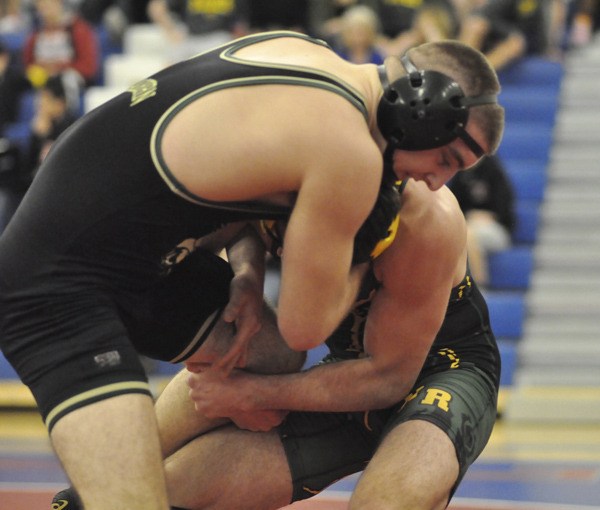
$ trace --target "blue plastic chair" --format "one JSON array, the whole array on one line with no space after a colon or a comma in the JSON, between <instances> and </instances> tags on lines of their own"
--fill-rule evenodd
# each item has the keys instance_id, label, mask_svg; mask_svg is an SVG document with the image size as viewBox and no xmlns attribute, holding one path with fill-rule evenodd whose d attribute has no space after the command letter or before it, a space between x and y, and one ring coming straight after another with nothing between
<instances>
[{"instance_id":1,"label":"blue plastic chair","mask_svg":"<svg viewBox=\"0 0 600 510\"><path fill-rule=\"evenodd\" d=\"M515 197L516 200L529 200L541 202L543 200L547 181L546 171L530 170L523 170L521 171L507 171L508 177L512 184Z\"/></svg>"},{"instance_id":2,"label":"blue plastic chair","mask_svg":"<svg viewBox=\"0 0 600 510\"><path fill-rule=\"evenodd\" d=\"M555 87L551 86L538 86L524 87L516 86L504 87L499 97L499 102L505 109L506 121L510 123L515 122L541 122L545 123L549 126L553 126L555 121L559 102L559 94Z\"/></svg>"},{"instance_id":3,"label":"blue plastic chair","mask_svg":"<svg viewBox=\"0 0 600 510\"><path fill-rule=\"evenodd\" d=\"M489 309L491 325L495 335L498 338L521 339L523 332L523 325L525 317L525 306L524 293L521 291L495 291L487 290L484 293Z\"/></svg>"},{"instance_id":4,"label":"blue plastic chair","mask_svg":"<svg viewBox=\"0 0 600 510\"><path fill-rule=\"evenodd\" d=\"M10 32L4 33L0 35L0 40L12 54L20 54L23 48L26 41L28 35L28 31L20 31L18 32Z\"/></svg>"},{"instance_id":5,"label":"blue plastic chair","mask_svg":"<svg viewBox=\"0 0 600 510\"><path fill-rule=\"evenodd\" d=\"M14 369L9 363L0 351L0 379L18 379L18 375L16 373Z\"/></svg>"},{"instance_id":6,"label":"blue plastic chair","mask_svg":"<svg viewBox=\"0 0 600 510\"><path fill-rule=\"evenodd\" d=\"M500 386L511 386L514 381L514 375L517 367L518 357L517 344L519 344L512 339L498 338L498 344L501 360L501 367Z\"/></svg>"},{"instance_id":7,"label":"blue plastic chair","mask_svg":"<svg viewBox=\"0 0 600 510\"><path fill-rule=\"evenodd\" d=\"M498 73L499 79L502 86L517 85L521 87L535 86L541 86L548 87L553 85L558 91L564 72L564 66L559 62L554 61L541 57L535 57L531 56L520 59Z\"/></svg>"},{"instance_id":8,"label":"blue plastic chair","mask_svg":"<svg viewBox=\"0 0 600 510\"><path fill-rule=\"evenodd\" d=\"M503 138L499 148L498 153L502 160L513 159L535 159L547 164L553 140L553 127L544 122L507 122L505 128Z\"/></svg>"},{"instance_id":9,"label":"blue plastic chair","mask_svg":"<svg viewBox=\"0 0 600 510\"><path fill-rule=\"evenodd\" d=\"M514 289L525 290L529 287L531 276L534 266L533 250L531 246L515 246L508 249L489 254L488 259L489 285L492 289L503 290Z\"/></svg>"},{"instance_id":10,"label":"blue plastic chair","mask_svg":"<svg viewBox=\"0 0 600 510\"><path fill-rule=\"evenodd\" d=\"M514 174L522 172L533 172L546 173L546 164L538 159L534 158L507 158L501 161L505 169L508 174Z\"/></svg>"},{"instance_id":11,"label":"blue plastic chair","mask_svg":"<svg viewBox=\"0 0 600 510\"><path fill-rule=\"evenodd\" d=\"M516 223L512 238L515 245L521 244L532 245L536 242L540 221L540 205L538 201L526 200L517 200L515 204L515 209Z\"/></svg>"}]
</instances>

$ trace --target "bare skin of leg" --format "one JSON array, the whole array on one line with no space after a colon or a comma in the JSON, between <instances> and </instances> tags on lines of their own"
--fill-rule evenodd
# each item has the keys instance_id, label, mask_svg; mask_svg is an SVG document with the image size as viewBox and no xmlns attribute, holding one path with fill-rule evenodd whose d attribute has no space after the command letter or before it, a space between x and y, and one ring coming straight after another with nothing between
<instances>
[{"instance_id":1,"label":"bare skin of leg","mask_svg":"<svg viewBox=\"0 0 600 510\"><path fill-rule=\"evenodd\" d=\"M361 477L350 501L349 510L442 510L447 507L450 490L458 478L459 467L454 446L446 434L438 427L428 422L420 420L411 420L400 425L391 431L384 440Z\"/></svg>"},{"instance_id":2,"label":"bare skin of leg","mask_svg":"<svg viewBox=\"0 0 600 510\"><path fill-rule=\"evenodd\" d=\"M147 395L127 394L100 401L72 412L60 419L51 431L51 440L69 478L78 491L86 510L104 510L108 507L115 510L165 510L169 508L157 427L152 399Z\"/></svg>"},{"instance_id":3,"label":"bare skin of leg","mask_svg":"<svg viewBox=\"0 0 600 510\"><path fill-rule=\"evenodd\" d=\"M165 458L172 454L193 438L230 421L224 419L216 420L207 419L195 411L193 403L189 398L187 382L188 372L184 369L173 378L162 392L155 405L163 454ZM263 328L250 342L247 362L244 369L259 373L287 373L300 370L305 360L305 354L291 350L278 333L275 316L272 310L265 305ZM191 363L211 363L227 352L234 334L234 326L220 320L202 346L187 362Z\"/></svg>"},{"instance_id":4,"label":"bare skin of leg","mask_svg":"<svg viewBox=\"0 0 600 510\"><path fill-rule=\"evenodd\" d=\"M167 481L173 505L191 510L276 510L290 503L292 491L292 483L287 460L277 432L259 433L244 431L230 425L211 432L195 439L165 461Z\"/></svg>"}]
</instances>

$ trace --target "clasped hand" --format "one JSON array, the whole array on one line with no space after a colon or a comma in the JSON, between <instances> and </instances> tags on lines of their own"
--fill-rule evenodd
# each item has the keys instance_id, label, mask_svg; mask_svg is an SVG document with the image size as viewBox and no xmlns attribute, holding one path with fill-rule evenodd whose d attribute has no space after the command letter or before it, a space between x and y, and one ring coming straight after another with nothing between
<instances>
[{"instance_id":1,"label":"clasped hand","mask_svg":"<svg viewBox=\"0 0 600 510\"><path fill-rule=\"evenodd\" d=\"M236 369L224 377L223 373L213 367L192 373L188 376L189 396L193 400L196 411L211 419L218 418L229 418L240 428L253 431L268 431L280 424L287 415L287 411L273 410L262 410L254 408L254 400L247 388L253 375Z\"/></svg>"},{"instance_id":2,"label":"clasped hand","mask_svg":"<svg viewBox=\"0 0 600 510\"><path fill-rule=\"evenodd\" d=\"M257 409L252 406L253 398L248 386L253 375L233 367L244 367L247 361L249 341L261 330L263 305L262 292L258 292L252 279L237 275L231 282L229 303L224 309L222 317L225 322L235 324L235 334L228 352L211 364L190 363L185 365L190 373L188 378L189 396L193 400L196 411L208 418L229 418L240 428L255 431L267 431L280 424L287 412L282 411Z\"/></svg>"}]
</instances>

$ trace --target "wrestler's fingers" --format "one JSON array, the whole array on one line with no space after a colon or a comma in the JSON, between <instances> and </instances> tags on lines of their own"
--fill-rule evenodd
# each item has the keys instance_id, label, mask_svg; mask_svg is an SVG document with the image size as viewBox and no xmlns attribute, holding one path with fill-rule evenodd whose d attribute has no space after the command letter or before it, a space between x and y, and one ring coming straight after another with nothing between
<instances>
[{"instance_id":1,"label":"wrestler's fingers","mask_svg":"<svg viewBox=\"0 0 600 510\"><path fill-rule=\"evenodd\" d=\"M241 335L236 335L233 343L229 350L220 358L216 360L211 369L219 372L222 377L227 377L236 366L244 366L239 363L243 357L245 360L245 353L247 346L248 339Z\"/></svg>"},{"instance_id":2,"label":"wrestler's fingers","mask_svg":"<svg viewBox=\"0 0 600 510\"><path fill-rule=\"evenodd\" d=\"M222 319L226 322L231 323L236 321L240 314L242 306L239 300L232 297L228 303L223 310L222 315Z\"/></svg>"}]
</instances>

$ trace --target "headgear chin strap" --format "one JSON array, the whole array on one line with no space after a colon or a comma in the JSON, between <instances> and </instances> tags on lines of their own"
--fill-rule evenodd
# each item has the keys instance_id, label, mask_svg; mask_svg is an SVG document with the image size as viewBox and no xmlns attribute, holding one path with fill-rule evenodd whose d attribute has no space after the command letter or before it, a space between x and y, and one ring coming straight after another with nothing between
<instances>
[{"instance_id":1,"label":"headgear chin strap","mask_svg":"<svg viewBox=\"0 0 600 510\"><path fill-rule=\"evenodd\" d=\"M384 66L379 66L378 70L383 89L383 95L378 106L377 117L378 126L383 136L393 148L414 151L431 149L446 145L457 138L461 138L473 153L478 157L484 156L485 151L469 134L465 129L469 116L469 108L473 106L498 103L496 95L482 95L468 98L458 83L443 73L430 70L418 70L406 54L400 58L407 74L390 84Z\"/></svg>"}]
</instances>

